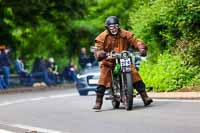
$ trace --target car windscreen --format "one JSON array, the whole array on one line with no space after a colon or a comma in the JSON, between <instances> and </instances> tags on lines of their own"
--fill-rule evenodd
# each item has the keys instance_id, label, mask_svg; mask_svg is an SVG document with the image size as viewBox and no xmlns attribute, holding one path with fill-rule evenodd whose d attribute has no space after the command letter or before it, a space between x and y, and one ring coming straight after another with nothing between
<instances>
[{"instance_id":1,"label":"car windscreen","mask_svg":"<svg viewBox=\"0 0 200 133\"><path fill-rule=\"evenodd\" d=\"M80 74L84 74L89 73L97 72L101 69L98 67L90 67L92 68L87 68L81 71Z\"/></svg>"}]
</instances>

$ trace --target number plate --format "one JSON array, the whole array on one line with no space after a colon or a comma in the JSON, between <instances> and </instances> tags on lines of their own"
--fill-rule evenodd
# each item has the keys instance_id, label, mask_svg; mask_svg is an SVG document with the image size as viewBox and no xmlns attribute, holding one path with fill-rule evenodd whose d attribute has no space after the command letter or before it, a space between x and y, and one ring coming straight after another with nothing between
<instances>
[{"instance_id":1,"label":"number plate","mask_svg":"<svg viewBox=\"0 0 200 133\"><path fill-rule=\"evenodd\" d=\"M120 63L122 67L127 67L131 65L131 61L129 57L128 59L120 59Z\"/></svg>"}]
</instances>

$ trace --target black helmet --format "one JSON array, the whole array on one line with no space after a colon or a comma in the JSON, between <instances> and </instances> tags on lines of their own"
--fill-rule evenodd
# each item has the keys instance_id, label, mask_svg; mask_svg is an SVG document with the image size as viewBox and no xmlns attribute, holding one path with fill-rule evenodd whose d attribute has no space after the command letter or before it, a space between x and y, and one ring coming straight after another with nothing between
<instances>
[{"instance_id":1,"label":"black helmet","mask_svg":"<svg viewBox=\"0 0 200 133\"><path fill-rule=\"evenodd\" d=\"M110 16L106 19L105 23L105 27L110 34L115 36L116 35L118 34L120 28L119 27L119 21L117 17L115 16Z\"/></svg>"},{"instance_id":2,"label":"black helmet","mask_svg":"<svg viewBox=\"0 0 200 133\"><path fill-rule=\"evenodd\" d=\"M105 27L107 27L112 24L119 24L119 19L115 16L111 16L107 17L107 18L105 22Z\"/></svg>"}]
</instances>

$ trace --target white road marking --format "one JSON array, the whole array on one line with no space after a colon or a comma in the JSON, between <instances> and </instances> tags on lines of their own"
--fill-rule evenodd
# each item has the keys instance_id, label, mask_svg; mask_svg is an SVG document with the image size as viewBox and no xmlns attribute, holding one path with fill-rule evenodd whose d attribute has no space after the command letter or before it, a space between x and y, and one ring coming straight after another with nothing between
<instances>
[{"instance_id":1,"label":"white road marking","mask_svg":"<svg viewBox=\"0 0 200 133\"><path fill-rule=\"evenodd\" d=\"M36 131L38 133L73 133L71 132L61 131L50 129L43 128L30 126L21 124L5 124L1 123L1 125L4 125L9 127L21 129L27 131L25 132L29 132L33 131L31 132ZM18 133L16 132L15 132L3 129L0 129L0 133Z\"/></svg>"},{"instance_id":2,"label":"white road marking","mask_svg":"<svg viewBox=\"0 0 200 133\"><path fill-rule=\"evenodd\" d=\"M24 103L27 102L31 102L44 100L49 99L56 99L68 97L79 96L78 93L68 93L70 94L66 94L52 95L44 97L38 97L32 98L22 99L11 101L7 101L0 103L0 107L5 106L16 104ZM154 99L154 101L161 101L176 102L185 102L189 103L194 102L200 102L200 100L191 100L175 99ZM89 95L93 95L95 94L91 92L90 94L89 92ZM140 98L136 98L136 100L138 99Z\"/></svg>"},{"instance_id":3,"label":"white road marking","mask_svg":"<svg viewBox=\"0 0 200 133\"><path fill-rule=\"evenodd\" d=\"M22 99L11 101L6 101L2 103L0 103L0 107L9 105L23 103L28 102L39 101L47 99L54 99L68 97L78 96L78 94L76 93L68 93L70 94L62 95L64 94L60 95L52 95L44 97L38 97L32 98Z\"/></svg>"},{"instance_id":4,"label":"white road marking","mask_svg":"<svg viewBox=\"0 0 200 133\"><path fill-rule=\"evenodd\" d=\"M78 94L76 93L68 93L70 94L60 95L53 95L47 97L49 98L60 98L67 97L78 96Z\"/></svg>"},{"instance_id":5,"label":"white road marking","mask_svg":"<svg viewBox=\"0 0 200 133\"><path fill-rule=\"evenodd\" d=\"M161 101L174 102L183 102L187 103L196 102L200 103L200 100L191 100L177 99L152 99L155 101Z\"/></svg>"},{"instance_id":6,"label":"white road marking","mask_svg":"<svg viewBox=\"0 0 200 133\"><path fill-rule=\"evenodd\" d=\"M27 101L38 101L43 100L48 98L46 97L37 97L35 98L31 98Z\"/></svg>"},{"instance_id":7,"label":"white road marking","mask_svg":"<svg viewBox=\"0 0 200 133\"><path fill-rule=\"evenodd\" d=\"M36 131L40 133L71 133L69 132L58 131L56 130L48 129L37 127L30 126L26 125L16 124L12 124L14 125L9 125L9 126L17 128L24 129L28 131Z\"/></svg>"},{"instance_id":8,"label":"white road marking","mask_svg":"<svg viewBox=\"0 0 200 133\"><path fill-rule=\"evenodd\" d=\"M0 133L15 133L17 132L12 132L7 130L1 129L0 128Z\"/></svg>"}]
</instances>

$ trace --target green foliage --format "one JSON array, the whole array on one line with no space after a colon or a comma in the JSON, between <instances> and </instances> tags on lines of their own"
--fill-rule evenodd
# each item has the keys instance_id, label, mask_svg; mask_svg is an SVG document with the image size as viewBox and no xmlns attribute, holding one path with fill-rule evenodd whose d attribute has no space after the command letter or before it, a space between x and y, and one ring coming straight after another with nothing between
<instances>
[{"instance_id":1,"label":"green foliage","mask_svg":"<svg viewBox=\"0 0 200 133\"><path fill-rule=\"evenodd\" d=\"M193 77L191 81L188 85L189 86L195 86L200 85L200 69L198 69L197 72L197 74Z\"/></svg>"},{"instance_id":2,"label":"green foliage","mask_svg":"<svg viewBox=\"0 0 200 133\"><path fill-rule=\"evenodd\" d=\"M68 40L63 36L57 36L59 35L57 30L55 26L51 23L44 20L40 20L38 27L20 27L13 29L12 34L13 37L19 42L17 47L16 48L17 53L16 51L17 56L23 55L27 57L31 62L32 60L30 59L33 59L37 57L43 57L47 59L50 57L59 58L60 56L60 58L64 56L66 57L67 55L65 52L67 49L66 45L65 45Z\"/></svg>"},{"instance_id":3,"label":"green foliage","mask_svg":"<svg viewBox=\"0 0 200 133\"><path fill-rule=\"evenodd\" d=\"M195 80L197 81L199 76L199 71L200 69L198 67L186 66L179 56L171 55L167 52L163 53L165 54L161 54L158 56L157 63L155 63L155 64L148 60L143 62L142 63L140 67L140 73L143 79L147 86L149 86L153 87L153 90L158 92L169 91L173 91L185 86L189 85L194 84Z\"/></svg>"},{"instance_id":4,"label":"green foliage","mask_svg":"<svg viewBox=\"0 0 200 133\"><path fill-rule=\"evenodd\" d=\"M105 30L104 24L105 20L108 16L116 16L120 18L120 22L121 26L128 29L130 27L128 23L129 13L130 11L134 10L134 6L133 8L134 2L135 0L100 0L95 2L88 7L88 14L84 19L86 20L79 20L75 22L75 26L84 28L83 27L92 33L93 33L93 38L102 31Z\"/></svg>"},{"instance_id":5,"label":"green foliage","mask_svg":"<svg viewBox=\"0 0 200 133\"><path fill-rule=\"evenodd\" d=\"M132 29L136 35L137 36L144 40L149 46L151 51L151 53L159 53L174 46L177 40L181 38L187 38L192 35L194 36L195 35L199 36L200 14L200 2L195 0L170 0L172 1L164 0L157 0L150 2L146 3L137 10L137 12L134 12L130 14L130 20L132 27ZM190 38L193 39L194 37Z\"/></svg>"},{"instance_id":6,"label":"green foliage","mask_svg":"<svg viewBox=\"0 0 200 133\"><path fill-rule=\"evenodd\" d=\"M30 68L35 57L39 56L46 58L53 56L62 70L68 63L72 62L76 64L78 63L78 57L80 48L85 46L88 50L90 45L94 45L94 40L97 35L104 30L104 22L107 17L111 15L119 16L120 22L120 26L135 33L136 37L140 38L148 45L150 58L142 66L141 71L142 75L148 86L153 86L155 91L169 91L174 90L183 86L199 84L200 48L200 41L199 37L200 33L200 0L135 0L16 0L0 0L0 33L1 43L11 46L13 49L11 53L13 61L17 56L22 55L26 57L28 65ZM166 50L171 52L162 54Z\"/></svg>"},{"instance_id":7,"label":"green foliage","mask_svg":"<svg viewBox=\"0 0 200 133\"><path fill-rule=\"evenodd\" d=\"M183 58L181 59L185 61L185 63L186 63L190 65L196 66L200 66L200 53L199 55L200 51L200 38L196 37L195 39L189 41L185 40L178 40L176 44L176 46L173 50L173 52L181 56Z\"/></svg>"},{"instance_id":8,"label":"green foliage","mask_svg":"<svg viewBox=\"0 0 200 133\"><path fill-rule=\"evenodd\" d=\"M78 40L75 35L74 30L72 26L73 20L81 18L85 13L86 7L85 0L68 0L70 1L62 0L57 1L53 0L33 0L29 1L25 0L20 0L16 1L10 0L2 0L0 4L0 17L4 19L0 19L0 37L5 39L0 42L1 43L11 46L13 48L12 53L12 57L14 60L17 56L21 55L27 58L27 63L31 65L35 57L39 56L44 58L53 57L58 60L59 63L61 63L61 66L66 66L66 63L70 62L72 57L75 57L77 51L76 49L79 44Z\"/></svg>"},{"instance_id":9,"label":"green foliage","mask_svg":"<svg viewBox=\"0 0 200 133\"><path fill-rule=\"evenodd\" d=\"M20 0L16 1L10 0L2 0L2 6L5 8L9 7L9 8L13 9L13 12L15 19L16 22L21 25L24 25L24 23L30 23L34 26L38 21L38 16L42 16L45 19L49 21L61 20L60 19L60 14L64 14L70 18L71 19L79 18L80 16L84 15L84 10L86 10L86 7L84 3L83 4L84 0L58 0L60 1L52 0Z\"/></svg>"},{"instance_id":10,"label":"green foliage","mask_svg":"<svg viewBox=\"0 0 200 133\"><path fill-rule=\"evenodd\" d=\"M197 85L199 84L199 74L200 46L200 42L199 38L200 32L200 1L192 0L154 0L156 1L146 2L141 6L139 7L137 11L130 14L130 20L132 27L132 31L146 43L148 44L150 56L150 59L141 66L141 73L143 78L147 84L147 86L153 86L155 91L172 91L180 88L184 86ZM161 54L166 50L170 50L172 52Z\"/></svg>"}]
</instances>

